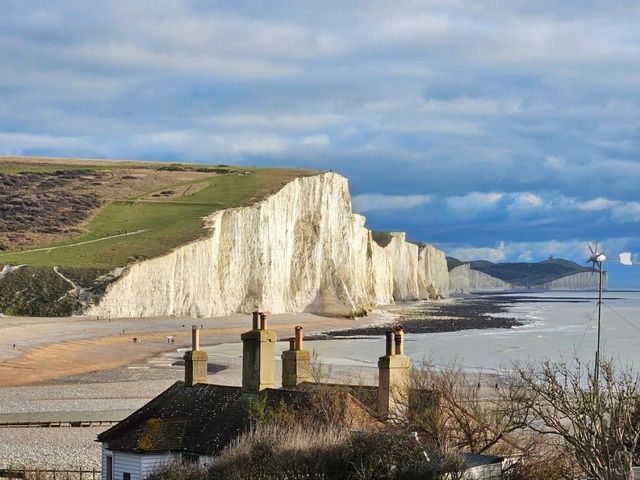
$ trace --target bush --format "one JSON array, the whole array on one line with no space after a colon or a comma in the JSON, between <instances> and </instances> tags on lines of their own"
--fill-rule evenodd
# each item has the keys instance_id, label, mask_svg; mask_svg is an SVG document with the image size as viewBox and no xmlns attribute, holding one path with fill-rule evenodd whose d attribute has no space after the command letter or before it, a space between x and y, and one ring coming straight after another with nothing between
<instances>
[{"instance_id":1,"label":"bush","mask_svg":"<svg viewBox=\"0 0 640 480\"><path fill-rule=\"evenodd\" d=\"M292 480L303 479L331 479L360 480L395 479L399 480L443 478L444 462L439 458L427 459L421 445L406 434L390 433L376 431L355 433L326 424L308 425L288 425L280 423L260 424L240 437L223 452L219 460L209 471L209 480L282 479Z\"/></svg>"},{"instance_id":2,"label":"bush","mask_svg":"<svg viewBox=\"0 0 640 480\"><path fill-rule=\"evenodd\" d=\"M147 480L207 480L207 470L197 464L188 462L174 462L163 465L151 473L147 478Z\"/></svg>"}]
</instances>

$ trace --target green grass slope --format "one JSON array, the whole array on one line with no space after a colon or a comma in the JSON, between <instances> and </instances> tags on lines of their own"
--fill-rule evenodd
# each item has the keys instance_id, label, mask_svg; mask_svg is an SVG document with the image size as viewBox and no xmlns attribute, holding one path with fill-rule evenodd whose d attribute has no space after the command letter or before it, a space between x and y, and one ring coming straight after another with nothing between
<instances>
[{"instance_id":1,"label":"green grass slope","mask_svg":"<svg viewBox=\"0 0 640 480\"><path fill-rule=\"evenodd\" d=\"M54 266L61 267L69 279L77 283L83 282L93 288L97 297L104 289L104 285L94 281L111 269L125 266L133 262L162 255L181 245L191 242L206 235L203 218L218 210L250 205L276 192L296 177L313 175L319 172L305 170L151 163L68 160L8 159L0 159L0 174L19 174L23 172L58 172L67 170L110 171L125 169L127 173L144 171L149 179L162 175L161 181L149 182L150 188L137 186L132 195L121 198L108 198L100 208L93 212L81 228L80 234L52 243L31 244L28 248L0 250L0 271L4 265L26 265L0 280L0 312L22 315L66 315L80 308L68 295L70 284L52 271ZM191 173L195 178L185 180ZM173 172L177 181L172 184ZM43 285L48 285L44 296Z\"/></svg>"},{"instance_id":2,"label":"green grass slope","mask_svg":"<svg viewBox=\"0 0 640 480\"><path fill-rule=\"evenodd\" d=\"M99 267L103 268L123 266L135 260L156 257L178 246L197 239L206 233L203 227L203 217L221 209L249 205L277 191L294 178L309 175L314 172L289 169L260 169L240 167L217 167L224 172L178 184L164 184L163 191L198 183L200 190L169 199L148 199L153 191L145 192L133 197L113 200L97 212L85 226L86 233L69 240L50 245L36 245L24 250L0 252L0 264L23 264L34 266ZM204 167L177 166L184 169ZM162 165L148 168L168 168ZM201 188L203 183L207 184L205 188ZM56 165L59 169L65 165Z\"/></svg>"}]
</instances>

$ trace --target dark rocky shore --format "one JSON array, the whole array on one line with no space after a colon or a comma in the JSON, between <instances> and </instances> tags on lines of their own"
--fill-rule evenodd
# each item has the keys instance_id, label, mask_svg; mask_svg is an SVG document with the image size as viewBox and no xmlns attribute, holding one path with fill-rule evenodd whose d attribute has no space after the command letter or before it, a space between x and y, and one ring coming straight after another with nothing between
<instances>
[{"instance_id":1,"label":"dark rocky shore","mask_svg":"<svg viewBox=\"0 0 640 480\"><path fill-rule=\"evenodd\" d=\"M493 297L476 297L462 298L447 302L422 302L390 310L398 316L393 323L372 325L349 329L332 331L314 336L308 339L330 339L339 337L370 336L384 335L387 330L396 325L402 325L406 333L433 333L477 329L511 328L522 325L526 322L515 317L495 316L497 314L505 314L509 305L523 301L523 299L492 296Z\"/></svg>"}]
</instances>

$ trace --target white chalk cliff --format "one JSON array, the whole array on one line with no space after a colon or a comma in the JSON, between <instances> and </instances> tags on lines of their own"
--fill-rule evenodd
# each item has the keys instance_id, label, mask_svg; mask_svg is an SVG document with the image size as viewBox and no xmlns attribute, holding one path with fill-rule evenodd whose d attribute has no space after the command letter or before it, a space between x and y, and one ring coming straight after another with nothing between
<instances>
[{"instance_id":1,"label":"white chalk cliff","mask_svg":"<svg viewBox=\"0 0 640 480\"><path fill-rule=\"evenodd\" d=\"M432 299L441 298L446 298L449 294L449 275L445 253L428 244L418 244L419 251L418 264L418 279L419 297Z\"/></svg>"},{"instance_id":2,"label":"white chalk cliff","mask_svg":"<svg viewBox=\"0 0 640 480\"><path fill-rule=\"evenodd\" d=\"M599 285L599 272L582 272L569 275L536 286L536 288L541 288L549 290L589 290L598 289ZM608 277L606 272L603 272L603 288L606 289Z\"/></svg>"},{"instance_id":3,"label":"white chalk cliff","mask_svg":"<svg viewBox=\"0 0 640 480\"><path fill-rule=\"evenodd\" d=\"M498 278L477 270L472 269L469 264L463 264L453 268L449 273L449 292L458 294L479 291L506 290L514 288L513 285Z\"/></svg>"},{"instance_id":4,"label":"white chalk cliff","mask_svg":"<svg viewBox=\"0 0 640 480\"><path fill-rule=\"evenodd\" d=\"M165 255L129 266L120 278L110 285L99 303L88 310L87 314L117 317L168 315L217 316L251 311L256 303L265 310L275 313L304 311L332 315L354 315L379 304L389 304L395 301L446 297L449 280L444 254L430 246L420 246L406 242L403 233L374 234L366 229L364 217L353 213L346 179L333 172L293 180L276 193L251 206L218 211L206 218L208 237L180 247Z\"/></svg>"}]
</instances>

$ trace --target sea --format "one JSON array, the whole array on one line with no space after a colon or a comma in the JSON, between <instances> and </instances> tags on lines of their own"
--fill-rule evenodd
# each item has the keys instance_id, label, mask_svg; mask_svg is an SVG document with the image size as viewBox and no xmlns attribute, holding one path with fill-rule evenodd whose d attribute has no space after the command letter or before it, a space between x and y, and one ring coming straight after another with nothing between
<instances>
[{"instance_id":1,"label":"sea","mask_svg":"<svg viewBox=\"0 0 640 480\"><path fill-rule=\"evenodd\" d=\"M512 300L503 316L520 318L524 325L507 329L467 330L454 332L411 334L405 335L405 350L414 363L424 361L436 366L446 367L455 364L469 371L484 371L498 374L509 370L515 362L570 359L574 356L585 362L594 363L597 340L597 292L573 291L547 291L526 293L506 293L499 295L506 300ZM637 368L640 367L640 290L609 290L603 294L603 303L601 311L601 357L614 358L617 362ZM326 365L364 367L376 367L378 358L385 349L383 337L368 337L364 336L305 342L305 349L316 353L318 358ZM241 356L241 345L227 344L208 348L209 353L226 356ZM279 351L287 347L285 342L279 342Z\"/></svg>"}]
</instances>

